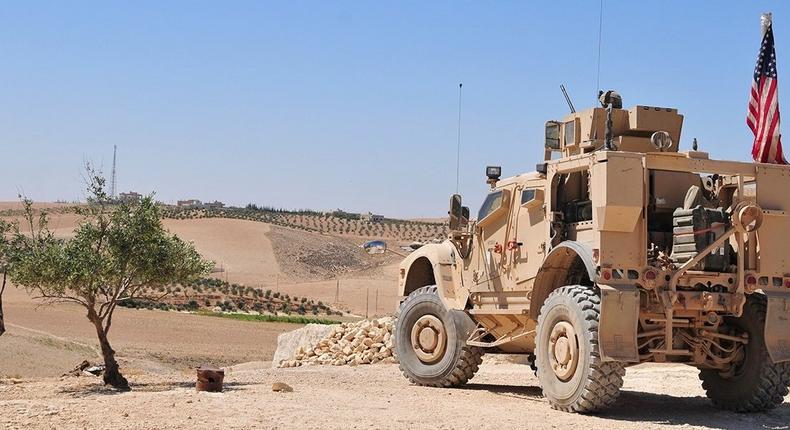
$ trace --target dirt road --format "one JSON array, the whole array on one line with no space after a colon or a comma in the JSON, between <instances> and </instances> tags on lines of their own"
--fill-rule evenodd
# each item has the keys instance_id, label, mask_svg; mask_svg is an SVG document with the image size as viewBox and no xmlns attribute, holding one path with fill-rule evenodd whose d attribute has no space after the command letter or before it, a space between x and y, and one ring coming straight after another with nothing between
<instances>
[{"instance_id":1,"label":"dirt road","mask_svg":"<svg viewBox=\"0 0 790 430\"><path fill-rule=\"evenodd\" d=\"M127 393L115 393L102 387L96 378L51 378L24 382L0 381L0 429L33 428L127 428L131 429L212 428L244 429L249 428L405 428L598 428L613 429L636 428L786 428L790 422L790 404L786 402L771 412L759 414L737 414L718 411L711 406L700 387L695 369L679 365L639 366L628 370L623 393L615 408L603 414L589 417L553 411L542 397L535 378L527 366L508 364L484 364L479 373L464 389L440 389L411 386L401 377L396 365L372 365L356 367L333 367L323 366L270 370L267 363L250 363L234 367L226 376L226 392L219 394L195 393L193 373L174 373L155 375L134 375L130 378L135 389ZM270 385L276 381L286 382L295 389L293 393L273 393Z\"/></svg>"}]
</instances>

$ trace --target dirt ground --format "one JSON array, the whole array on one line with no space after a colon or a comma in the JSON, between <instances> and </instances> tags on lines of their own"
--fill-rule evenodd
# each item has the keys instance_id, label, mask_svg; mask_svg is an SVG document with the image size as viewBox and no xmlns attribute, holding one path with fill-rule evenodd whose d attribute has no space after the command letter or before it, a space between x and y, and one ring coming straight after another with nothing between
<instances>
[{"instance_id":1,"label":"dirt ground","mask_svg":"<svg viewBox=\"0 0 790 430\"><path fill-rule=\"evenodd\" d=\"M790 420L790 402L768 413L742 415L718 411L706 400L694 368L680 365L643 365L628 369L622 398L612 410L596 416L572 415L551 410L541 393L538 383L527 365L485 363L469 385L461 389L435 389L410 386L394 365L347 367L303 367L292 369L271 369L268 360L276 347L276 335L300 325L245 322L171 312L120 309L110 336L124 371L135 389L122 394L105 388L97 377L59 377L85 358L95 360L96 338L79 307L62 305L41 309L20 291L12 289L6 298L9 332L0 338L0 429L188 428L498 428L515 427L538 428L757 428L786 429ZM194 392L194 366L204 363L227 366L226 391L220 395ZM294 393L273 393L270 385L278 380L292 385Z\"/></svg>"},{"instance_id":2,"label":"dirt ground","mask_svg":"<svg viewBox=\"0 0 790 430\"><path fill-rule=\"evenodd\" d=\"M790 404L786 402L774 411L758 414L735 414L714 409L701 391L696 369L679 365L643 365L628 370L622 395L614 408L600 415L584 416L553 411L542 397L536 379L527 366L510 364L485 364L465 388L441 389L412 386L399 373L397 365L371 365L355 367L314 366L291 369L268 369L268 362L243 364L227 371L225 393L197 393L194 389L195 376L192 372L134 375L130 378L134 388L131 392L119 393L104 388L95 377L50 378L27 381L0 380L0 428L13 429L127 428L131 429L216 428L240 429L255 428L336 428L341 429L360 428L438 428L599 428L614 429L637 428L719 428L723 429L786 428L790 422ZM285 382L295 389L290 393L271 392L273 382Z\"/></svg>"},{"instance_id":3,"label":"dirt ground","mask_svg":"<svg viewBox=\"0 0 790 430\"><path fill-rule=\"evenodd\" d=\"M298 324L280 323L256 323L182 313L118 308L116 312L109 338L120 359L122 367L144 371L183 369L207 363L221 366L256 360L270 360L276 348L276 339L280 333L302 327ZM93 361L98 355L98 345L96 333L85 316L85 311L77 305L62 304L53 306L41 307L21 290L9 287L4 294L4 303L7 331L0 339L0 377L22 377L59 376L86 359Z\"/></svg>"}]
</instances>

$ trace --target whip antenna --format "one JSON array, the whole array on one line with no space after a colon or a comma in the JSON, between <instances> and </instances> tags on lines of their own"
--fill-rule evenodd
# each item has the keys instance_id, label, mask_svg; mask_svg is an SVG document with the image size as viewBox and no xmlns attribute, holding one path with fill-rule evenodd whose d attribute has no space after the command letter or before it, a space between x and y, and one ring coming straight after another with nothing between
<instances>
[{"instance_id":1,"label":"whip antenna","mask_svg":"<svg viewBox=\"0 0 790 430\"><path fill-rule=\"evenodd\" d=\"M458 104L458 113L457 136L457 148L456 183L456 194L460 193L459 192L460 186L460 154L461 132L461 112L462 90L462 83L459 83Z\"/></svg>"},{"instance_id":2,"label":"whip antenna","mask_svg":"<svg viewBox=\"0 0 790 430\"><path fill-rule=\"evenodd\" d=\"M596 100L600 89L600 80L601 58L602 34L603 10L603 0L600 0L599 18L598 41L598 49L597 66L596 89Z\"/></svg>"}]
</instances>

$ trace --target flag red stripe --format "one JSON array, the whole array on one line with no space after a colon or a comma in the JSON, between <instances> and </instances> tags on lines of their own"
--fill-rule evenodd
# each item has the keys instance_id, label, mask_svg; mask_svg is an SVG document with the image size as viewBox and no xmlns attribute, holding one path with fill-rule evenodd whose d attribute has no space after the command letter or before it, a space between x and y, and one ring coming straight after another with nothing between
<instances>
[{"instance_id":1,"label":"flag red stripe","mask_svg":"<svg viewBox=\"0 0 790 430\"><path fill-rule=\"evenodd\" d=\"M766 142L764 138L766 126L766 118L770 110L769 100L771 97L771 90L773 87L767 78L760 79L758 94L759 98L760 113L758 117L758 127L753 148L753 155L755 159L760 162L766 162ZM766 86L768 87L766 92Z\"/></svg>"},{"instance_id":2,"label":"flag red stripe","mask_svg":"<svg viewBox=\"0 0 790 430\"><path fill-rule=\"evenodd\" d=\"M771 142L772 140L769 131L774 105L773 103L776 89L775 80L770 78L765 78L761 92L761 103L762 109L760 123L760 132L758 135L758 139L761 144L761 162L767 162L770 158L770 154L772 147Z\"/></svg>"},{"instance_id":3,"label":"flag red stripe","mask_svg":"<svg viewBox=\"0 0 790 430\"><path fill-rule=\"evenodd\" d=\"M765 161L763 162L767 162L770 160L776 161L776 157L780 152L773 141L776 136L775 132L778 126L779 120L779 116L775 114L772 115L770 124L768 128L768 136L766 148L764 157ZM770 156L772 151L774 152L773 160Z\"/></svg>"},{"instance_id":4,"label":"flag red stripe","mask_svg":"<svg viewBox=\"0 0 790 430\"><path fill-rule=\"evenodd\" d=\"M776 102L777 81L773 78L770 83L771 87L770 99L767 102L769 114L766 117L766 124L768 124L767 133L764 138L766 146L765 151L765 162L770 162L775 160L780 150L778 147L778 123L779 125L778 105Z\"/></svg>"}]
</instances>

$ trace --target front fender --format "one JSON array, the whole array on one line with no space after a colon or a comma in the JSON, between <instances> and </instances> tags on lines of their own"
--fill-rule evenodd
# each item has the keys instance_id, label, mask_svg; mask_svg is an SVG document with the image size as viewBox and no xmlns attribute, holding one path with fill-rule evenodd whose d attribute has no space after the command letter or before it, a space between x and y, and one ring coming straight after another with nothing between
<instances>
[{"instance_id":1,"label":"front fender","mask_svg":"<svg viewBox=\"0 0 790 430\"><path fill-rule=\"evenodd\" d=\"M566 240L554 247L545 258L534 282L530 304L530 316L536 320L542 305L552 291L566 285L580 283L581 279L571 279L573 274L578 274L580 270L586 273L588 281L595 281L597 270L592 248L587 244L570 240Z\"/></svg>"},{"instance_id":2,"label":"front fender","mask_svg":"<svg viewBox=\"0 0 790 430\"><path fill-rule=\"evenodd\" d=\"M448 309L464 309L467 297L461 297L460 288L461 282L460 277L456 275L455 266L458 253L454 245L448 241L438 244L428 244L416 250L403 260L399 266L398 291L399 303L414 290L429 285L436 285L440 297Z\"/></svg>"}]
</instances>

